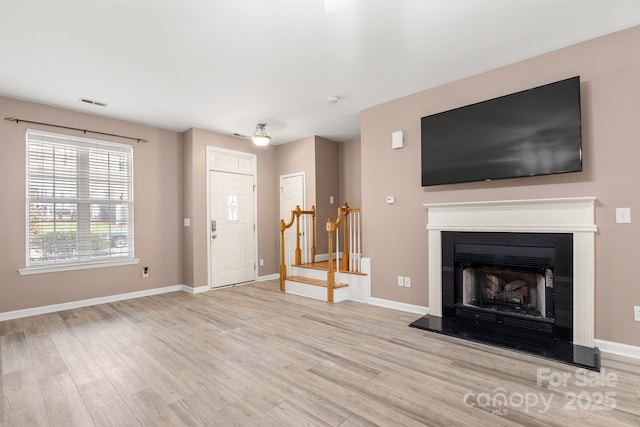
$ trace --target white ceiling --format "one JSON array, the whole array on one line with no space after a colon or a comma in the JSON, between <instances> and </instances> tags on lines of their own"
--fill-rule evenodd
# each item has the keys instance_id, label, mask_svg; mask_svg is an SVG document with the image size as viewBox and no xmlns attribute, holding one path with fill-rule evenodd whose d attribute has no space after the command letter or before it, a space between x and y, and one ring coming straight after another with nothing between
<instances>
[{"instance_id":1,"label":"white ceiling","mask_svg":"<svg viewBox=\"0 0 640 427\"><path fill-rule=\"evenodd\" d=\"M359 111L374 105L625 28L640 24L640 0L145 0L0 0L0 95L29 100L150 125L181 132L193 126L225 134L251 134L257 123L265 123L274 143L283 143L314 135L340 141L356 138L360 132ZM82 97L108 103L107 108L85 104L79 101ZM329 96L339 96L338 104L327 103Z\"/></svg>"}]
</instances>

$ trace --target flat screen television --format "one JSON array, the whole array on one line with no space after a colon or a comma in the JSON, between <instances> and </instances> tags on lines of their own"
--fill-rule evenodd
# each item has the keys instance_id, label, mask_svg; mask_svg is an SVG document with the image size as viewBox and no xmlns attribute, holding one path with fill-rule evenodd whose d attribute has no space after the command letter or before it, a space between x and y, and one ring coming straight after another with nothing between
<instances>
[{"instance_id":1,"label":"flat screen television","mask_svg":"<svg viewBox=\"0 0 640 427\"><path fill-rule=\"evenodd\" d=\"M423 117L421 121L421 146L422 186L428 186L572 172L582 171L581 142L580 81L578 76L553 83L451 110Z\"/></svg>"}]
</instances>

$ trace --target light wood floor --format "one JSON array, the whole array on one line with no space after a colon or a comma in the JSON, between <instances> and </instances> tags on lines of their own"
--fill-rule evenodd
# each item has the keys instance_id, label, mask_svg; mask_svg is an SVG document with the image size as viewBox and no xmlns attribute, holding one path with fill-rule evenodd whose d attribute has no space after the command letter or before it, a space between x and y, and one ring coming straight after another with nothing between
<instances>
[{"instance_id":1,"label":"light wood floor","mask_svg":"<svg viewBox=\"0 0 640 427\"><path fill-rule=\"evenodd\" d=\"M540 426L607 425L640 426L640 361L604 355L604 371L617 380L607 386L591 387L581 384L582 379L573 367L496 348L471 343L407 327L418 316L354 302L345 302L333 305L277 292L277 282L264 282L195 295L176 293L137 299L4 322L0 322L0 426L131 426L136 425L191 426L382 426L515 425ZM537 369L546 369L547 376L537 385ZM552 383L562 375L568 377L566 386ZM540 401L534 407L535 398L551 402L548 410ZM507 396L506 406L500 406L500 396Z\"/></svg>"}]
</instances>

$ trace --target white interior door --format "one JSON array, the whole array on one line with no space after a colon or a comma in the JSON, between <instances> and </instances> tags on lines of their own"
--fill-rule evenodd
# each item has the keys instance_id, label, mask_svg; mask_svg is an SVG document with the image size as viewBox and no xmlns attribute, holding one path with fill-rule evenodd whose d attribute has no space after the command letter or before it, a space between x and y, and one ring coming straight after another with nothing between
<instances>
[{"instance_id":1,"label":"white interior door","mask_svg":"<svg viewBox=\"0 0 640 427\"><path fill-rule=\"evenodd\" d=\"M288 223L291 218L291 211L299 205L303 211L310 207L305 206L305 182L304 173L300 172L295 174L280 176L280 190L281 188L280 201L281 219ZM295 259L295 248L296 244L295 237L295 222L292 227L285 231L285 264L288 268ZM302 227L302 220L301 223L301 235L307 227ZM307 252L302 246L303 254ZM307 241L303 238L303 242Z\"/></svg>"},{"instance_id":2,"label":"white interior door","mask_svg":"<svg viewBox=\"0 0 640 427\"><path fill-rule=\"evenodd\" d=\"M209 230L211 242L211 259L212 287L217 287L252 281L256 279L255 250L254 188L252 175L224 172L214 170L209 172L210 210L210 219Z\"/></svg>"}]
</instances>

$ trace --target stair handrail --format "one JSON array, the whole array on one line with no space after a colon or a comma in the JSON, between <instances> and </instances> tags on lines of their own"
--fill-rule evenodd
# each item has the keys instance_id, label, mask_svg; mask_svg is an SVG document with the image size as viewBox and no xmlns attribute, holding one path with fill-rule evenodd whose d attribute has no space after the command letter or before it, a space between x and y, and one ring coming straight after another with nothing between
<instances>
[{"instance_id":1,"label":"stair handrail","mask_svg":"<svg viewBox=\"0 0 640 427\"><path fill-rule=\"evenodd\" d=\"M302 253L300 245L300 217L303 215L311 215L311 239L310 258L312 262L315 262L316 254L316 249L315 245L316 241L315 236L315 217L316 213L315 206L312 206L310 210L302 210L297 204L296 209L292 210L289 222L287 223L281 218L280 223L281 242L280 246L281 250L280 257L280 291L284 292L285 290L286 269L285 256L285 231L295 223L296 223L296 239L295 260L294 264L298 265L302 263Z\"/></svg>"}]
</instances>

